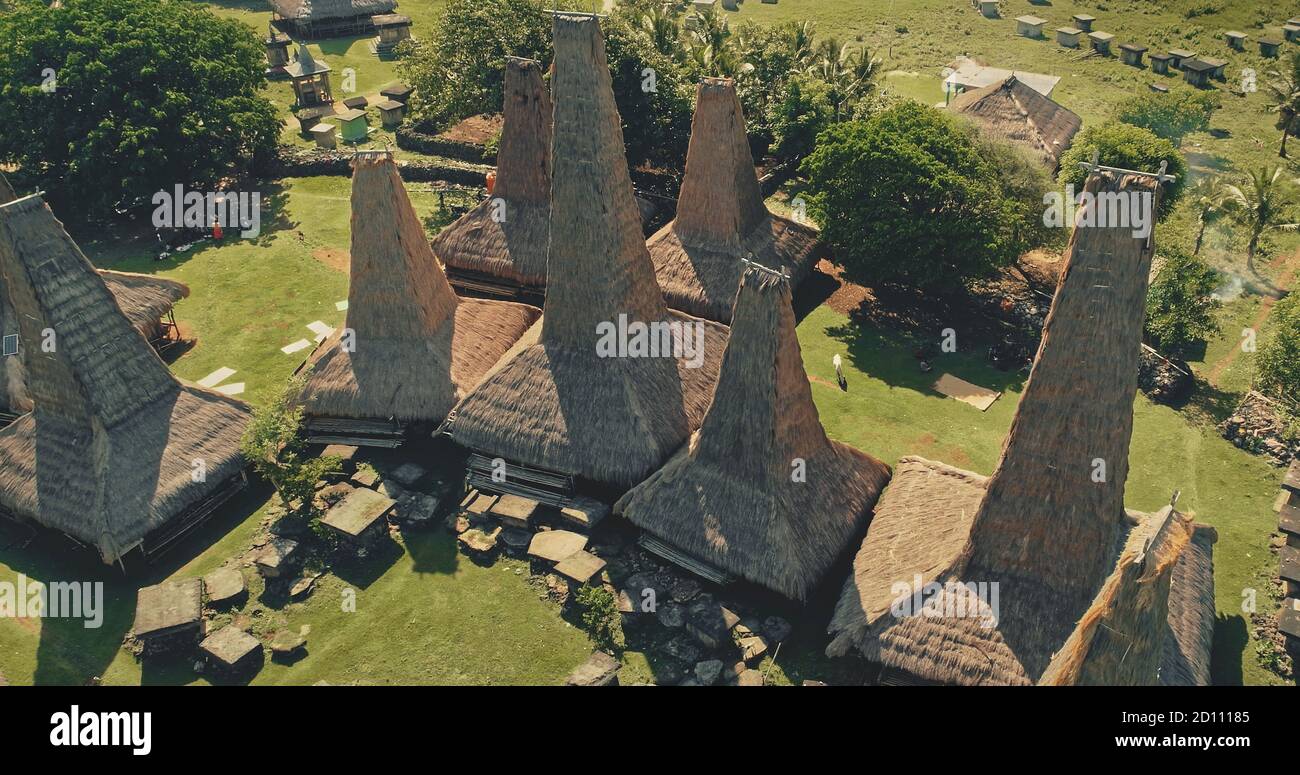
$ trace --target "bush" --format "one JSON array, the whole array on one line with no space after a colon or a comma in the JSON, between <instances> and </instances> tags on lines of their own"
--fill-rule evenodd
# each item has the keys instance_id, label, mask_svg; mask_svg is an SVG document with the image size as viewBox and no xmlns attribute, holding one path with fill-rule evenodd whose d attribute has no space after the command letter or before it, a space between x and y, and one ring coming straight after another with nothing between
<instances>
[{"instance_id":1,"label":"bush","mask_svg":"<svg viewBox=\"0 0 1300 775\"><path fill-rule=\"evenodd\" d=\"M241 440L242 453L255 470L274 486L286 515L311 518L315 512L314 496L316 483L330 472L338 470L341 461L334 457L306 458L300 433L304 412L298 402L308 376L305 371L289 380L281 394L267 404L254 409L253 417Z\"/></svg>"},{"instance_id":2,"label":"bush","mask_svg":"<svg viewBox=\"0 0 1300 775\"><path fill-rule=\"evenodd\" d=\"M981 155L967 128L930 107L906 100L865 121L850 121L831 126L818 137L816 148L803 162L802 171L808 176L809 210L821 224L824 236L851 281L862 283L901 282L932 290L954 290L969 280L988 276L1017 258L1021 242L1015 237L1016 209L1005 197L997 170Z\"/></svg>"},{"instance_id":3,"label":"bush","mask_svg":"<svg viewBox=\"0 0 1300 775\"><path fill-rule=\"evenodd\" d=\"M1300 399L1300 293L1292 293L1275 304L1269 318L1272 329L1271 334L1260 343L1257 355L1257 383L1261 391L1273 396L1294 402Z\"/></svg>"},{"instance_id":4,"label":"bush","mask_svg":"<svg viewBox=\"0 0 1300 775\"><path fill-rule=\"evenodd\" d=\"M602 587L592 586L584 586L576 593L576 601L583 610L581 619L596 647L615 653L620 652L625 646L617 604L614 594Z\"/></svg>"},{"instance_id":5,"label":"bush","mask_svg":"<svg viewBox=\"0 0 1300 775\"><path fill-rule=\"evenodd\" d=\"M242 23L220 18L199 4L169 0L66 0L60 8L26 0L0 15L0 135L0 158L39 178L55 205L96 217L146 202L156 191L169 190L178 184L212 190L222 178L247 174L274 157L281 122L270 102L263 96L265 59L263 47L252 29Z\"/></svg>"},{"instance_id":6,"label":"bush","mask_svg":"<svg viewBox=\"0 0 1300 775\"><path fill-rule=\"evenodd\" d=\"M1192 132L1208 130L1212 114L1222 106L1222 96L1216 91L1199 92L1188 90L1181 90L1173 92L1148 94L1132 97L1120 106L1117 117L1120 122L1146 129L1178 146L1182 144L1184 137Z\"/></svg>"},{"instance_id":7,"label":"bush","mask_svg":"<svg viewBox=\"0 0 1300 775\"><path fill-rule=\"evenodd\" d=\"M1103 165L1152 173L1157 172L1162 161L1167 162L1166 174L1175 176L1175 180L1162 186L1157 216L1163 218L1170 213L1183 192L1187 170L1185 159L1170 141L1157 136L1149 130L1123 123L1112 122L1083 130L1077 135L1071 147L1062 155L1059 180L1062 185L1073 185L1076 193L1081 192L1087 172L1078 165L1082 162L1091 162L1094 150L1099 151L1099 163Z\"/></svg>"},{"instance_id":8,"label":"bush","mask_svg":"<svg viewBox=\"0 0 1300 775\"><path fill-rule=\"evenodd\" d=\"M779 100L772 109L771 130L774 142L772 148L772 154L782 161L800 160L810 154L814 148L818 135L833 122L833 109L829 97L829 86L824 82L808 76L796 76L787 83Z\"/></svg>"},{"instance_id":9,"label":"bush","mask_svg":"<svg viewBox=\"0 0 1300 775\"><path fill-rule=\"evenodd\" d=\"M1180 249L1162 250L1165 261L1147 294L1145 332L1148 342L1168 356L1185 357L1192 346L1217 334L1219 327L1215 317L1222 303L1211 295L1220 282L1218 273L1198 258Z\"/></svg>"}]
</instances>

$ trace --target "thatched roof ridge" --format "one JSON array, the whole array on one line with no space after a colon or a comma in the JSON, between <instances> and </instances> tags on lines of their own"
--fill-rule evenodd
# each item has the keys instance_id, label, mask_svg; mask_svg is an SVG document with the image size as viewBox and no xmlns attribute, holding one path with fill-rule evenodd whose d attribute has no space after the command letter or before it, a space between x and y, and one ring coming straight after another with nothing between
<instances>
[{"instance_id":1,"label":"thatched roof ridge","mask_svg":"<svg viewBox=\"0 0 1300 775\"><path fill-rule=\"evenodd\" d=\"M1095 598L1136 520L1123 507L1146 279L1150 260L1149 242L1133 236L1131 226L1075 227L1043 338L997 468L989 479L920 459L904 458L882 497L830 626L834 638L827 653L841 654L854 647L881 663L934 681L962 683L1034 683ZM920 575L922 582L998 583L1002 614L993 627L970 617L895 616L891 611L893 583ZM1148 179L1104 173L1088 178L1086 191L1151 191ZM937 596L938 604L979 602L956 586ZM1097 459L1105 460L1105 481L1093 480Z\"/></svg>"},{"instance_id":2,"label":"thatched roof ridge","mask_svg":"<svg viewBox=\"0 0 1300 775\"><path fill-rule=\"evenodd\" d=\"M268 0L269 6L287 20L318 21L385 14L391 14L397 7L397 0Z\"/></svg>"},{"instance_id":3,"label":"thatched roof ridge","mask_svg":"<svg viewBox=\"0 0 1300 775\"><path fill-rule=\"evenodd\" d=\"M180 385L115 303L104 282L39 197L32 195L0 207L0 265L24 342L47 342L46 331L54 332L53 348L27 347L25 357L34 410L0 432L0 506L18 516L58 529L96 546L106 560L114 560L156 528L213 491L244 466L238 442L250 415L246 404L212 392ZM193 475L201 463L204 477Z\"/></svg>"},{"instance_id":4,"label":"thatched roof ridge","mask_svg":"<svg viewBox=\"0 0 1300 775\"><path fill-rule=\"evenodd\" d=\"M597 18L557 14L554 19L555 66L552 218L545 306L538 343L522 349L496 369L456 409L447 431L461 445L528 465L627 488L654 471L700 424L716 380L727 329L666 310L645 247L624 154L621 129ZM598 350L602 327L621 324L700 324L704 357L696 369L684 359L669 357L602 357Z\"/></svg>"},{"instance_id":5,"label":"thatched roof ridge","mask_svg":"<svg viewBox=\"0 0 1300 775\"><path fill-rule=\"evenodd\" d=\"M365 154L353 161L351 275L346 321L309 357L312 370L302 396L307 415L359 419L440 422L455 403L463 396L539 316L537 308L506 302L458 299L435 258L391 156Z\"/></svg>"},{"instance_id":6,"label":"thatched roof ridge","mask_svg":"<svg viewBox=\"0 0 1300 775\"><path fill-rule=\"evenodd\" d=\"M697 98L685 171L675 219L650 238L649 249L659 284L670 307L721 322L728 322L745 258L787 272L796 288L819 258L820 247L816 229L769 213L765 207L746 134L744 117L732 80L722 78L704 78L697 87Z\"/></svg>"},{"instance_id":7,"label":"thatched roof ridge","mask_svg":"<svg viewBox=\"0 0 1300 775\"><path fill-rule=\"evenodd\" d=\"M828 439L819 421L797 341L789 280L753 267L744 273L737 295L732 331L723 359L719 381L701 427L664 467L624 496L614 508L637 525L707 563L798 600L805 599L863 526L890 473L887 466L850 446Z\"/></svg>"},{"instance_id":8,"label":"thatched roof ridge","mask_svg":"<svg viewBox=\"0 0 1300 775\"><path fill-rule=\"evenodd\" d=\"M958 95L952 102L953 111L973 118L989 129L1011 141L1027 148L1052 169L1058 166L1060 156L1069 148L1075 135L1082 127L1082 118L1011 75L1002 81Z\"/></svg>"},{"instance_id":9,"label":"thatched roof ridge","mask_svg":"<svg viewBox=\"0 0 1300 775\"><path fill-rule=\"evenodd\" d=\"M1102 586L1096 597L1038 681L1039 685L1156 685L1160 678L1160 667L1165 657L1166 639L1170 637L1168 624L1170 587L1175 568L1190 543L1193 530L1191 520L1167 507L1159 513L1147 516L1131 533L1114 569Z\"/></svg>"},{"instance_id":10,"label":"thatched roof ridge","mask_svg":"<svg viewBox=\"0 0 1300 775\"><path fill-rule=\"evenodd\" d=\"M492 197L478 205L432 238L433 252L449 267L478 272L529 286L545 285L550 220L552 116L550 97L543 82L539 63L509 56L506 62L502 132L497 156L496 181Z\"/></svg>"}]
</instances>

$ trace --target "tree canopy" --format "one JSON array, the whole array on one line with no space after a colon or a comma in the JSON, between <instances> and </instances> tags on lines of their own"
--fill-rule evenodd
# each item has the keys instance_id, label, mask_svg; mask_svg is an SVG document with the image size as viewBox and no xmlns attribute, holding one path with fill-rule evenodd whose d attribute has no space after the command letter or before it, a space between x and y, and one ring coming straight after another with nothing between
<instances>
[{"instance_id":1,"label":"tree canopy","mask_svg":"<svg viewBox=\"0 0 1300 775\"><path fill-rule=\"evenodd\" d=\"M954 290L969 280L986 277L1015 260L1041 233L1031 222L1042 219L1042 190L1027 195L1037 200L1032 206L1015 198L1023 183L1012 185L976 142L971 129L933 108L906 100L864 121L858 120L831 125L818 138L817 145L801 166L808 179L809 209L822 226L823 234L851 280L871 285L895 281L937 291Z\"/></svg>"},{"instance_id":2,"label":"tree canopy","mask_svg":"<svg viewBox=\"0 0 1300 775\"><path fill-rule=\"evenodd\" d=\"M1177 90L1164 93L1151 93L1133 96L1119 106L1117 117L1121 122L1146 129L1181 148L1184 137L1192 132L1209 130L1211 115L1222 106L1222 96L1216 91Z\"/></svg>"},{"instance_id":3,"label":"tree canopy","mask_svg":"<svg viewBox=\"0 0 1300 775\"><path fill-rule=\"evenodd\" d=\"M1150 344L1170 355L1180 357L1187 356L1191 347L1210 338L1218 331L1217 312L1222 303L1211 295L1220 282L1218 273L1194 255L1178 249L1165 249L1160 252L1164 261L1147 294L1145 332Z\"/></svg>"},{"instance_id":4,"label":"tree canopy","mask_svg":"<svg viewBox=\"0 0 1300 775\"><path fill-rule=\"evenodd\" d=\"M1258 387L1266 393L1296 401L1300 394L1300 293L1292 293L1276 303L1270 315L1271 334L1259 344L1256 363Z\"/></svg>"},{"instance_id":5,"label":"tree canopy","mask_svg":"<svg viewBox=\"0 0 1300 775\"><path fill-rule=\"evenodd\" d=\"M1079 162L1091 162L1094 150L1099 151L1099 164L1144 172L1157 172L1162 161L1167 162L1166 173L1176 178L1162 187L1159 200L1158 215L1163 218L1169 214L1181 196L1186 183L1187 166L1184 158L1169 140L1159 137L1147 129L1119 122L1112 122L1084 129L1077 135L1069 149L1061 156L1060 181L1062 185L1073 185L1076 193L1081 192L1087 172L1079 166Z\"/></svg>"},{"instance_id":6,"label":"tree canopy","mask_svg":"<svg viewBox=\"0 0 1300 775\"><path fill-rule=\"evenodd\" d=\"M271 103L259 93L264 85L264 50L250 26L217 17L203 6L175 0L66 0L59 8L24 0L11 13L0 15L0 148L0 159L21 166L23 175L36 178L56 203L75 203L78 209L94 216L142 201L154 192L180 185L211 187L221 178L246 172L274 152L281 124Z\"/></svg>"}]
</instances>

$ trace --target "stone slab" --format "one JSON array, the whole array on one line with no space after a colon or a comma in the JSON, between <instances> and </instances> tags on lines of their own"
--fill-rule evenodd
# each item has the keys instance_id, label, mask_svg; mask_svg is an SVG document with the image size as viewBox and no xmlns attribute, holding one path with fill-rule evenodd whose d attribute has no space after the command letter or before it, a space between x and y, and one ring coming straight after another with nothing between
<instances>
[{"instance_id":1,"label":"stone slab","mask_svg":"<svg viewBox=\"0 0 1300 775\"><path fill-rule=\"evenodd\" d=\"M235 666L261 648L261 643L251 635L232 625L227 625L203 640L200 646L201 651L221 666L229 668Z\"/></svg>"},{"instance_id":2,"label":"stone slab","mask_svg":"<svg viewBox=\"0 0 1300 775\"><path fill-rule=\"evenodd\" d=\"M603 570L606 565L606 561L585 551L579 551L566 558L555 566L556 572L580 584L586 583Z\"/></svg>"},{"instance_id":3,"label":"stone slab","mask_svg":"<svg viewBox=\"0 0 1300 775\"><path fill-rule=\"evenodd\" d=\"M386 518L396 505L396 501L373 490L363 488L353 490L337 504L328 510L321 519L322 524L350 538L359 538L369 530L378 522Z\"/></svg>"},{"instance_id":4,"label":"stone slab","mask_svg":"<svg viewBox=\"0 0 1300 775\"><path fill-rule=\"evenodd\" d=\"M137 637L145 637L198 625L202 615L203 580L198 578L166 582L140 589L137 594L137 605L134 630Z\"/></svg>"},{"instance_id":5,"label":"stone slab","mask_svg":"<svg viewBox=\"0 0 1300 775\"><path fill-rule=\"evenodd\" d=\"M203 578L203 584L210 602L220 605L231 602L247 591L247 584L242 572L235 568L221 568L209 574Z\"/></svg>"},{"instance_id":6,"label":"stone slab","mask_svg":"<svg viewBox=\"0 0 1300 775\"><path fill-rule=\"evenodd\" d=\"M528 554L539 559L557 563L563 561L577 552L585 549L588 542L587 536L565 530L552 530L537 533L533 536L528 548Z\"/></svg>"}]
</instances>

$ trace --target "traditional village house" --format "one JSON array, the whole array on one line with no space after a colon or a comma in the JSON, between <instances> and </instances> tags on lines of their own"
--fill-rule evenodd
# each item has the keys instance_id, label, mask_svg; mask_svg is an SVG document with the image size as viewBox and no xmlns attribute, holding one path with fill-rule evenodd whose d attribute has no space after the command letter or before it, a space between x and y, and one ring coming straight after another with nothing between
<instances>
[{"instance_id":1,"label":"traditional village house","mask_svg":"<svg viewBox=\"0 0 1300 775\"><path fill-rule=\"evenodd\" d=\"M828 654L838 656L855 649L882 668L881 681L968 684L1032 684L1041 681L1088 682L1099 674L1052 662L1064 652L1087 656L1101 634L1098 619L1108 627L1101 644L1110 655L1120 639L1147 649L1141 673L1123 678L1134 683L1208 683L1214 612L1211 548L1215 534L1168 507L1154 516L1125 511L1124 500L1151 243L1126 224L1076 225L1034 364L995 472L989 478L920 457L903 457L881 499L831 621ZM1155 195L1151 177L1102 170L1088 176L1085 193ZM1085 201L1077 223L1088 224L1094 204ZM1151 671L1150 651L1161 655L1158 674ZM1168 605L1161 604L1166 573L1169 579Z\"/></svg>"},{"instance_id":2,"label":"traditional village house","mask_svg":"<svg viewBox=\"0 0 1300 775\"><path fill-rule=\"evenodd\" d=\"M397 0L267 0L273 14L273 25L298 40L309 40L366 35L375 31L374 17L393 14L397 7Z\"/></svg>"},{"instance_id":3,"label":"traditional village house","mask_svg":"<svg viewBox=\"0 0 1300 775\"><path fill-rule=\"evenodd\" d=\"M571 487L575 478L622 491L643 480L699 427L711 397L727 335L727 327L668 310L656 282L635 204L599 21L594 16L558 13L554 18L555 73L553 78L554 122L552 205L546 298L538 340L526 342L459 404L444 429L462 447L507 461L506 488L523 475L542 474L557 488ZM659 345L657 355L643 349L645 332L670 331L674 325L692 351ZM673 357L675 351L695 357Z\"/></svg>"},{"instance_id":4,"label":"traditional village house","mask_svg":"<svg viewBox=\"0 0 1300 775\"><path fill-rule=\"evenodd\" d=\"M507 57L504 85L503 123L497 154L496 181L492 195L432 238L433 253L444 263L453 283L469 289L506 291L511 287L539 291L546 284L548 243L551 214L551 171L552 107L537 61Z\"/></svg>"},{"instance_id":5,"label":"traditional village house","mask_svg":"<svg viewBox=\"0 0 1300 775\"><path fill-rule=\"evenodd\" d=\"M323 62L317 62L306 45L299 45L297 59L284 67L285 73L290 77L298 108L314 108L331 105L333 100L329 74L332 69Z\"/></svg>"},{"instance_id":6,"label":"traditional village house","mask_svg":"<svg viewBox=\"0 0 1300 775\"><path fill-rule=\"evenodd\" d=\"M1079 116L1019 81L1016 77L1011 76L998 83L961 94L951 104L951 110L974 120L995 134L1029 150L1053 171L1058 167L1060 157L1069 147L1082 124Z\"/></svg>"},{"instance_id":7,"label":"traditional village house","mask_svg":"<svg viewBox=\"0 0 1300 775\"><path fill-rule=\"evenodd\" d=\"M0 268L25 342L47 341L53 331L54 347L26 347L24 361L33 409L0 432L0 511L54 529L96 548L106 562L120 562L137 548L147 558L165 550L243 485L244 462L238 445L251 414L246 404L218 393L180 383L116 305L103 280L38 195L0 205Z\"/></svg>"},{"instance_id":8,"label":"traditional village house","mask_svg":"<svg viewBox=\"0 0 1300 775\"><path fill-rule=\"evenodd\" d=\"M731 79L705 78L697 87L697 100L683 181L675 218L650 238L648 247L659 285L670 308L725 323L729 322L745 258L788 274L796 289L824 252L816 229L770 213L764 203L746 135L744 117Z\"/></svg>"},{"instance_id":9,"label":"traditional village house","mask_svg":"<svg viewBox=\"0 0 1300 775\"><path fill-rule=\"evenodd\" d=\"M886 465L849 445L829 439L822 428L802 360L796 333L789 277L751 264L743 273L717 387L701 427L664 467L624 496L614 507L653 539L647 547L692 569L712 569L759 584L795 600L805 600L861 531L890 474Z\"/></svg>"},{"instance_id":10,"label":"traditional village house","mask_svg":"<svg viewBox=\"0 0 1300 775\"><path fill-rule=\"evenodd\" d=\"M539 309L521 304L457 297L434 257L390 152L360 152L353 161L351 261L347 319L309 357L310 372L302 397L309 439L394 446L402 440L411 425L437 426L455 405L539 317Z\"/></svg>"}]
</instances>

